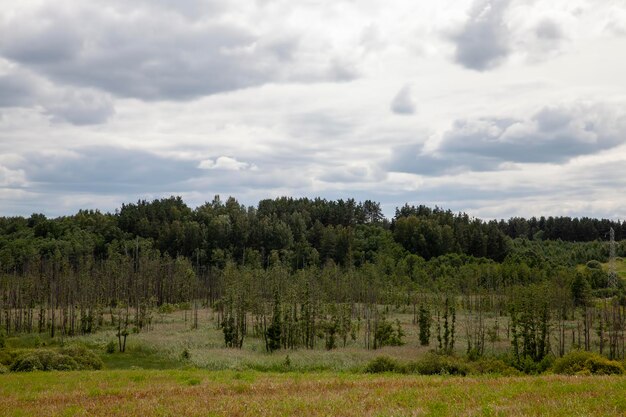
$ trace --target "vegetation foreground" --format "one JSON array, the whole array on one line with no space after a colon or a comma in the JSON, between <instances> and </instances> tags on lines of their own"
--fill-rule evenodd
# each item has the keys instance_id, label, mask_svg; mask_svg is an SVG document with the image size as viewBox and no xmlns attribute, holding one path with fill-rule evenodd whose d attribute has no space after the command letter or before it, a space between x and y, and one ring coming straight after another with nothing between
<instances>
[{"instance_id":1,"label":"vegetation foreground","mask_svg":"<svg viewBox=\"0 0 626 417\"><path fill-rule=\"evenodd\" d=\"M626 411L626 377L541 376L537 377L458 377L383 375L370 375L343 373L260 373L251 371L155 370L116 370L106 371L12 373L0 376L0 416L88 416L123 415L159 416L256 415L333 415L354 416L377 415L556 415L560 416L583 415L624 415Z\"/></svg>"}]
</instances>

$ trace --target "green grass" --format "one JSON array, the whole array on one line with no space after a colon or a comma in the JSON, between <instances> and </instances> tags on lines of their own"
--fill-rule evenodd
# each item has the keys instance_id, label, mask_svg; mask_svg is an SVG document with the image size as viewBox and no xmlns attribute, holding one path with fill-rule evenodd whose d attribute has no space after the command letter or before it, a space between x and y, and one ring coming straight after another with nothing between
<instances>
[{"instance_id":1,"label":"green grass","mask_svg":"<svg viewBox=\"0 0 626 417\"><path fill-rule=\"evenodd\" d=\"M307 415L378 416L416 415L448 416L465 415L539 415L556 416L589 415L617 416L626 414L626 377L575 377L555 376L499 378L491 377L440 377L313 372L305 374L295 373L264 373L252 371L156 370L116 370L108 371L60 372L0 375L0 416L96 416L119 415L166 416L257 416Z\"/></svg>"},{"instance_id":2,"label":"green grass","mask_svg":"<svg viewBox=\"0 0 626 417\"><path fill-rule=\"evenodd\" d=\"M116 352L112 354L100 353L100 357L103 361L106 369L131 369L135 368L146 369L175 369L184 366L183 362L161 355L156 351L143 349L133 350L132 348L123 353Z\"/></svg>"}]
</instances>

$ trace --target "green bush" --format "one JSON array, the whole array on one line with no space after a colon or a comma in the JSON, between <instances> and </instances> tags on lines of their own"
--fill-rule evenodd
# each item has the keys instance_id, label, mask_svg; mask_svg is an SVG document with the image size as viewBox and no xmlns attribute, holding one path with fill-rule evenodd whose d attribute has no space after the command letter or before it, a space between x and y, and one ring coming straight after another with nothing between
<instances>
[{"instance_id":1,"label":"green bush","mask_svg":"<svg viewBox=\"0 0 626 417\"><path fill-rule=\"evenodd\" d=\"M521 373L516 369L500 359L494 358L481 358L468 364L471 374L492 374L504 376L515 376Z\"/></svg>"},{"instance_id":2,"label":"green bush","mask_svg":"<svg viewBox=\"0 0 626 417\"><path fill-rule=\"evenodd\" d=\"M395 324L386 320L385 316L382 316L380 320L376 325L374 334L376 346L378 347L391 346L400 346L404 344L403 340L404 334L399 320L395 320Z\"/></svg>"},{"instance_id":3,"label":"green bush","mask_svg":"<svg viewBox=\"0 0 626 417\"><path fill-rule=\"evenodd\" d=\"M25 351L17 355L10 367L12 371L18 372L64 370L97 370L102 368L103 364L99 357L83 346L70 346L62 348L59 352L47 349L41 349Z\"/></svg>"},{"instance_id":4,"label":"green bush","mask_svg":"<svg viewBox=\"0 0 626 417\"><path fill-rule=\"evenodd\" d=\"M109 341L106 346L105 349L106 353L111 354L115 353L116 345L115 341Z\"/></svg>"},{"instance_id":5,"label":"green bush","mask_svg":"<svg viewBox=\"0 0 626 417\"><path fill-rule=\"evenodd\" d=\"M0 375L5 374L9 372L9 369L5 366L1 364L0 365Z\"/></svg>"},{"instance_id":6,"label":"green bush","mask_svg":"<svg viewBox=\"0 0 626 417\"><path fill-rule=\"evenodd\" d=\"M60 354L66 355L73 359L78 365L80 370L97 370L102 369L103 363L101 359L95 354L90 350L83 346L77 345L73 345L71 346L65 347L60 350Z\"/></svg>"},{"instance_id":7,"label":"green bush","mask_svg":"<svg viewBox=\"0 0 626 417\"><path fill-rule=\"evenodd\" d=\"M172 313L176 311L176 306L172 304L168 303L165 303L160 306L159 305L158 312L161 314L168 314Z\"/></svg>"},{"instance_id":8,"label":"green bush","mask_svg":"<svg viewBox=\"0 0 626 417\"><path fill-rule=\"evenodd\" d=\"M190 302L180 302L182 303L178 303L176 306L178 310L191 310L192 307Z\"/></svg>"},{"instance_id":9,"label":"green bush","mask_svg":"<svg viewBox=\"0 0 626 417\"><path fill-rule=\"evenodd\" d=\"M467 375L470 371L470 367L460 359L451 356L429 353L423 358L406 366L407 372L415 372L424 375Z\"/></svg>"},{"instance_id":10,"label":"green bush","mask_svg":"<svg viewBox=\"0 0 626 417\"><path fill-rule=\"evenodd\" d=\"M10 368L14 372L28 372L40 370L44 370L44 366L41 361L39 355L32 353L22 355L17 358Z\"/></svg>"},{"instance_id":11,"label":"green bush","mask_svg":"<svg viewBox=\"0 0 626 417\"><path fill-rule=\"evenodd\" d=\"M4 329L0 328L0 349L2 349L6 347L6 338L5 334Z\"/></svg>"},{"instance_id":12,"label":"green bush","mask_svg":"<svg viewBox=\"0 0 626 417\"><path fill-rule=\"evenodd\" d=\"M0 363L1 365L10 366L13 362L16 356L16 352L13 350L6 349L2 349L1 351L0 349Z\"/></svg>"},{"instance_id":13,"label":"green bush","mask_svg":"<svg viewBox=\"0 0 626 417\"><path fill-rule=\"evenodd\" d=\"M52 355L48 356L47 361L44 365L44 370L57 370L61 371L76 370L81 369L80 365L71 357L63 354L53 353Z\"/></svg>"},{"instance_id":14,"label":"green bush","mask_svg":"<svg viewBox=\"0 0 626 417\"><path fill-rule=\"evenodd\" d=\"M541 374L549 370L554 362L555 358L552 354L547 355L539 361L535 361L531 356L522 356L518 359L511 354L504 357L505 363L527 375L536 375Z\"/></svg>"},{"instance_id":15,"label":"green bush","mask_svg":"<svg viewBox=\"0 0 626 417\"><path fill-rule=\"evenodd\" d=\"M582 374L609 375L616 374L620 375L625 373L624 368L618 361L610 360L595 353L577 350L569 353L555 361L552 367L552 371L559 374L565 374L569 375Z\"/></svg>"},{"instance_id":16,"label":"green bush","mask_svg":"<svg viewBox=\"0 0 626 417\"><path fill-rule=\"evenodd\" d=\"M401 368L397 361L389 357L385 356L379 356L374 359L367 364L365 368L365 373L376 373L393 372L397 372L401 370Z\"/></svg>"}]
</instances>

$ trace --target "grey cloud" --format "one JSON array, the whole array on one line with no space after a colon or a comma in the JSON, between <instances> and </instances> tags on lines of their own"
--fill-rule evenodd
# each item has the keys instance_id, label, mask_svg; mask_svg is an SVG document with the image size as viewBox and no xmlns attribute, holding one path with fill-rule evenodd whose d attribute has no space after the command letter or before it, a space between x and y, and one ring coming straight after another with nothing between
<instances>
[{"instance_id":1,"label":"grey cloud","mask_svg":"<svg viewBox=\"0 0 626 417\"><path fill-rule=\"evenodd\" d=\"M486 171L495 170L498 166L500 162L493 158L479 155L471 155L471 157L462 153L449 153L435 152L431 153L425 152L422 145L410 145L397 148L393 150L390 162L385 165L389 171L400 172L415 173L423 175L432 176L447 174L456 174L468 171Z\"/></svg>"},{"instance_id":2,"label":"grey cloud","mask_svg":"<svg viewBox=\"0 0 626 417\"><path fill-rule=\"evenodd\" d=\"M126 8L133 8L140 11L148 7L154 7L180 15L192 20L204 18L208 14L214 15L223 13L226 8L224 2L217 0L133 0L131 3L126 0L108 0Z\"/></svg>"},{"instance_id":3,"label":"grey cloud","mask_svg":"<svg viewBox=\"0 0 626 417\"><path fill-rule=\"evenodd\" d=\"M555 41L561 39L563 36L562 30L557 23L549 19L544 19L539 23L535 29L535 35L540 39L551 41Z\"/></svg>"},{"instance_id":4,"label":"grey cloud","mask_svg":"<svg viewBox=\"0 0 626 417\"><path fill-rule=\"evenodd\" d=\"M615 174L622 171L623 160L605 163L588 165L584 169L577 165L565 165L556 171L557 179L552 179L547 175L543 178L536 175L527 176L527 170L509 171L503 174L509 181L498 182L497 176L489 174L478 174L474 181L463 181L463 176L454 176L450 178L427 181L418 190L393 196L402 203L414 201L431 206L438 205L451 209L469 211L468 213L487 212L491 218L496 213L505 217L522 214L527 217L534 215L580 215L615 218L623 218L624 212L614 191L623 189L626 184L626 177ZM513 180L516 186L509 186ZM600 196L599 201L593 201Z\"/></svg>"},{"instance_id":5,"label":"grey cloud","mask_svg":"<svg viewBox=\"0 0 626 417\"><path fill-rule=\"evenodd\" d=\"M46 111L53 116L53 120L58 121L66 121L76 125L88 125L104 123L114 114L114 109L112 99L106 95L92 91L69 91L63 94L61 98L46 105Z\"/></svg>"},{"instance_id":6,"label":"grey cloud","mask_svg":"<svg viewBox=\"0 0 626 417\"><path fill-rule=\"evenodd\" d=\"M100 146L80 148L72 152L57 153L45 152L35 153L24 157L19 163L7 164L7 172L20 174L33 192L57 193L89 193L95 195L111 195L116 194L139 195L149 193L178 192L234 192L249 188L296 187L302 186L304 180L307 184L311 181L302 175L284 175L289 168L284 167L272 170L259 170L251 163L245 165L254 169L229 170L225 169L202 169L202 160L182 160L156 154L142 150ZM300 173L302 168L292 168Z\"/></svg>"},{"instance_id":7,"label":"grey cloud","mask_svg":"<svg viewBox=\"0 0 626 417\"><path fill-rule=\"evenodd\" d=\"M538 22L534 30L533 37L527 42L528 54L531 61L539 61L553 55L561 49L562 44L567 40L567 38L561 26L556 21L546 18Z\"/></svg>"},{"instance_id":8,"label":"grey cloud","mask_svg":"<svg viewBox=\"0 0 626 417\"><path fill-rule=\"evenodd\" d=\"M21 167L25 172L28 181L34 184L34 188L67 192L88 192L104 194L123 191L140 193L162 190L184 181L198 173L197 162L168 159L148 152L109 147L91 147L77 150L73 153L39 153L27 155Z\"/></svg>"},{"instance_id":9,"label":"grey cloud","mask_svg":"<svg viewBox=\"0 0 626 417\"><path fill-rule=\"evenodd\" d=\"M291 117L288 125L288 129L291 135L298 137L313 138L325 138L338 137L352 133L355 126L354 121L325 111L317 111L319 112L300 113Z\"/></svg>"},{"instance_id":10,"label":"grey cloud","mask_svg":"<svg viewBox=\"0 0 626 417\"><path fill-rule=\"evenodd\" d=\"M395 149L387 168L394 171L431 175L469 171L484 171L497 170L505 163L562 163L578 156L592 154L620 145L626 141L626 114L616 113L609 108L598 105L578 105L569 107L545 107L528 119L521 120L502 118L489 118L473 120L457 120L450 129L444 133L438 146L434 151L425 151L421 144Z\"/></svg>"},{"instance_id":11,"label":"grey cloud","mask_svg":"<svg viewBox=\"0 0 626 417\"><path fill-rule=\"evenodd\" d=\"M407 85L400 89L396 95L393 99L390 106L392 112L398 114L405 115L414 114L416 110L411 93L411 88Z\"/></svg>"},{"instance_id":12,"label":"grey cloud","mask_svg":"<svg viewBox=\"0 0 626 417\"><path fill-rule=\"evenodd\" d=\"M325 182L334 183L347 183L370 182L375 182L383 180L386 176L385 172L372 166L363 164L350 165L352 166L334 167L326 169L317 179Z\"/></svg>"},{"instance_id":13,"label":"grey cloud","mask_svg":"<svg viewBox=\"0 0 626 417\"><path fill-rule=\"evenodd\" d=\"M350 64L329 56L325 65L310 66L295 59L299 49L298 35L293 33L257 34L206 11L198 21L191 21L183 15L174 15L169 12L175 2L161 0L156 7L145 1L142 8L127 6L127 2L117 2L115 7L103 7L97 2L75 4L72 8L43 7L31 15L18 15L0 29L0 55L21 64L56 82L87 88L99 89L121 97L130 97L148 100L186 100L217 93L261 85L270 82L315 81L347 81L357 76ZM181 7L188 7L195 13L202 2L184 2Z\"/></svg>"},{"instance_id":14,"label":"grey cloud","mask_svg":"<svg viewBox=\"0 0 626 417\"><path fill-rule=\"evenodd\" d=\"M359 45L367 52L373 51L375 50L384 48L386 45L386 41L383 36L378 26L372 23L363 28L360 37Z\"/></svg>"},{"instance_id":15,"label":"grey cloud","mask_svg":"<svg viewBox=\"0 0 626 417\"><path fill-rule=\"evenodd\" d=\"M345 82L350 81L356 79L359 75L358 71L355 66L345 60L335 58L331 60L328 68L325 72L325 76L330 80L341 82ZM314 79L319 77L316 75L314 75Z\"/></svg>"},{"instance_id":16,"label":"grey cloud","mask_svg":"<svg viewBox=\"0 0 626 417\"><path fill-rule=\"evenodd\" d=\"M0 107L16 107L31 106L35 101L36 93L32 80L21 74L9 73L7 74L0 75Z\"/></svg>"},{"instance_id":17,"label":"grey cloud","mask_svg":"<svg viewBox=\"0 0 626 417\"><path fill-rule=\"evenodd\" d=\"M8 57L14 61L37 65L53 62L60 62L71 59L75 56L76 51L81 48L81 37L73 28L71 21L58 10L51 8L46 10L47 15L28 16L21 20L10 20L0 28L0 51L4 57Z\"/></svg>"},{"instance_id":18,"label":"grey cloud","mask_svg":"<svg viewBox=\"0 0 626 417\"><path fill-rule=\"evenodd\" d=\"M312 185L312 179L308 176L303 174L302 168L275 168L270 170L264 170L254 171L250 170L238 171L234 174L230 172L211 171L212 175L207 175L191 178L182 185L188 189L203 192L210 194L215 192L224 193L238 193L244 191L263 192L266 196L274 189L289 190L310 189Z\"/></svg>"},{"instance_id":19,"label":"grey cloud","mask_svg":"<svg viewBox=\"0 0 626 417\"><path fill-rule=\"evenodd\" d=\"M26 71L17 70L0 76L0 107L9 107L40 108L56 122L67 122L77 125L101 124L114 114L114 107L111 98L106 94L93 90L74 88L61 88L50 85L40 78Z\"/></svg>"},{"instance_id":20,"label":"grey cloud","mask_svg":"<svg viewBox=\"0 0 626 417\"><path fill-rule=\"evenodd\" d=\"M504 21L504 15L511 0L476 0L470 11L468 20L457 32L453 34L452 39L456 45L455 58L456 62L467 68L479 71L484 71L496 67L510 54L509 33Z\"/></svg>"},{"instance_id":21,"label":"grey cloud","mask_svg":"<svg viewBox=\"0 0 626 417\"><path fill-rule=\"evenodd\" d=\"M552 107L546 107L535 114L534 119L538 124L540 130L548 132L552 132L567 127L573 120L574 115L566 108Z\"/></svg>"}]
</instances>

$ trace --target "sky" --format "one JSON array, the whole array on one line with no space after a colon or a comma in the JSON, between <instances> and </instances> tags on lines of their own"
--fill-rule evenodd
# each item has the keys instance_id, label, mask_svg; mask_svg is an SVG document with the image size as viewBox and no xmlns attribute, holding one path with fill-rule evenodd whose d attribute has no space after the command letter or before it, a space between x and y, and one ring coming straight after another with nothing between
<instances>
[{"instance_id":1,"label":"sky","mask_svg":"<svg viewBox=\"0 0 626 417\"><path fill-rule=\"evenodd\" d=\"M192 208L212 200L214 195L232 196L247 205L278 196L369 199L379 202L388 216L405 203L435 205L486 219L558 215L626 219L626 0L333 0L94 0L20 1L0 0L0 216L43 214L53 217L75 213L79 209L116 210L122 203L180 195Z\"/></svg>"}]
</instances>

